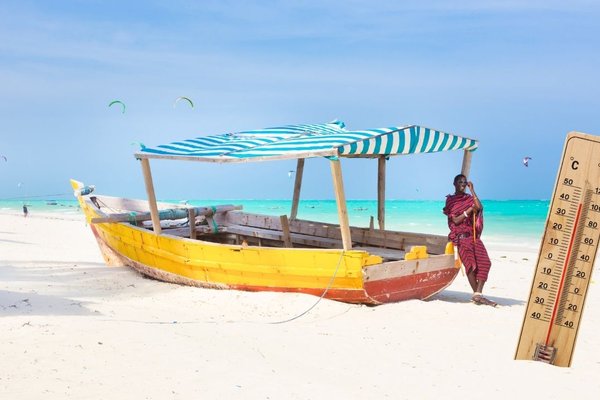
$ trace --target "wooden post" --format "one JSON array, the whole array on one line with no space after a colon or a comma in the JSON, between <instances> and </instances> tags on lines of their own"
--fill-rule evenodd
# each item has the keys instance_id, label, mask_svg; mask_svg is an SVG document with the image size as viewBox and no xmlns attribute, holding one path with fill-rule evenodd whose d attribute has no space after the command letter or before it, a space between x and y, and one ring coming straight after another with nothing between
<instances>
[{"instance_id":1,"label":"wooden post","mask_svg":"<svg viewBox=\"0 0 600 400\"><path fill-rule=\"evenodd\" d=\"M378 159L378 218L379 230L385 230L385 194L386 172L386 161L385 156L380 156Z\"/></svg>"},{"instance_id":2,"label":"wooden post","mask_svg":"<svg viewBox=\"0 0 600 400\"><path fill-rule=\"evenodd\" d=\"M195 209L192 207L188 209L188 217L190 229L190 239L197 239L196 235L195 216Z\"/></svg>"},{"instance_id":3,"label":"wooden post","mask_svg":"<svg viewBox=\"0 0 600 400\"><path fill-rule=\"evenodd\" d=\"M472 154L472 152L467 150L464 150L463 161L462 163L461 174L466 175L464 176L468 178L470 170Z\"/></svg>"},{"instance_id":4,"label":"wooden post","mask_svg":"<svg viewBox=\"0 0 600 400\"><path fill-rule=\"evenodd\" d=\"M352 246L346 202L344 191L340 160L336 159L330 161L335 193L342 240L344 250L351 250Z\"/></svg>"},{"instance_id":5,"label":"wooden post","mask_svg":"<svg viewBox=\"0 0 600 400\"><path fill-rule=\"evenodd\" d=\"M304 163L305 159L298 159L297 164L294 189L292 207L290 214L290 219L296 219L298 209L300 193L303 174Z\"/></svg>"},{"instance_id":6,"label":"wooden post","mask_svg":"<svg viewBox=\"0 0 600 400\"><path fill-rule=\"evenodd\" d=\"M160 222L153 183L149 162L148 158L141 158L141 162L144 179L148 200L154 232L157 236L161 234L161 229Z\"/></svg>"},{"instance_id":7,"label":"wooden post","mask_svg":"<svg viewBox=\"0 0 600 400\"><path fill-rule=\"evenodd\" d=\"M283 237L284 247L288 248L292 248L293 246L290 234L289 224L288 219L286 215L281 215L280 218L281 225L282 229L282 233Z\"/></svg>"}]
</instances>

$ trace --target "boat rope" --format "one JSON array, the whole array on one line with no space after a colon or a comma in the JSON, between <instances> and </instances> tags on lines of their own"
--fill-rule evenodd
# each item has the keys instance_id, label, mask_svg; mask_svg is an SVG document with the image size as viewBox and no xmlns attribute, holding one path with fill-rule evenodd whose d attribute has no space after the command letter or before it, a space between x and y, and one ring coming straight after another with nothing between
<instances>
[{"instance_id":1,"label":"boat rope","mask_svg":"<svg viewBox=\"0 0 600 400\"><path fill-rule=\"evenodd\" d=\"M342 261L345 254L344 250L341 251L337 265L333 274L330 279L329 283L323 292L319 297L315 303L303 312L291 318L285 320L272 322L267 322L267 324L281 324L293 321L305 315L318 305L318 304L323 298L327 293L331 287L337 274Z\"/></svg>"},{"instance_id":2,"label":"boat rope","mask_svg":"<svg viewBox=\"0 0 600 400\"><path fill-rule=\"evenodd\" d=\"M133 211L129 213L129 223L135 226L137 226L137 222L136 217L137 213Z\"/></svg>"},{"instance_id":3,"label":"boat rope","mask_svg":"<svg viewBox=\"0 0 600 400\"><path fill-rule=\"evenodd\" d=\"M19 200L31 199L36 198L45 198L63 196L69 195L70 196L72 195L72 191L67 193L59 193L51 194L39 195L21 196L4 198L0 198L0 201Z\"/></svg>"},{"instance_id":4,"label":"boat rope","mask_svg":"<svg viewBox=\"0 0 600 400\"><path fill-rule=\"evenodd\" d=\"M212 222L213 233L218 233L218 226L213 218L217 210L216 206L211 206L212 212L213 212L211 216L210 214L210 219Z\"/></svg>"},{"instance_id":5,"label":"boat rope","mask_svg":"<svg viewBox=\"0 0 600 400\"><path fill-rule=\"evenodd\" d=\"M96 197L95 198L95 202L94 204L100 209L101 207L97 204L99 204L103 207L109 210L113 213L117 213L118 211L108 205L100 199Z\"/></svg>"}]
</instances>

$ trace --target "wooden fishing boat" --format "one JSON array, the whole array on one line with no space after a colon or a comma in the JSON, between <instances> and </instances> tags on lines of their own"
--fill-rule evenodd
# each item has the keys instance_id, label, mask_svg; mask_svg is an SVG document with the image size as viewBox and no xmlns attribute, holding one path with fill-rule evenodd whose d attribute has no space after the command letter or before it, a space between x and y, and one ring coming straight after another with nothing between
<instances>
[{"instance_id":1,"label":"wooden fishing boat","mask_svg":"<svg viewBox=\"0 0 600 400\"><path fill-rule=\"evenodd\" d=\"M99 195L92 192L93 188L72 180L73 187L107 264L131 267L143 274L163 281L208 288L307 293L340 301L374 305L411 299L427 299L450 285L457 274L452 247L445 236L385 230L385 169L389 156L457 150L464 150L462 173L468 175L472 151L479 145L475 140L413 125L351 132L338 120L328 124L288 126L197 138L139 150L134 156L141 162L148 200L137 200ZM237 205L211 205L197 207L156 202L149 159L165 159L216 162L251 162L287 159L297 159L295 183L290 215L273 216L248 213ZM378 159L378 228L374 227L373 216L369 227L349 226L340 162L345 157ZM297 219L297 215L305 158L326 157L330 161L339 219L337 224Z\"/></svg>"}]
</instances>

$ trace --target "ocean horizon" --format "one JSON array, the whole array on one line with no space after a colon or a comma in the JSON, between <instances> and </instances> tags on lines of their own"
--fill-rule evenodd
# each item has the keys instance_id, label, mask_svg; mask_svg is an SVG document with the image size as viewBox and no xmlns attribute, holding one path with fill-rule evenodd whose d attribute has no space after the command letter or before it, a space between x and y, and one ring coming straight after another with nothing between
<instances>
[{"instance_id":1,"label":"ocean horizon","mask_svg":"<svg viewBox=\"0 0 600 400\"><path fill-rule=\"evenodd\" d=\"M483 200L485 223L482 237L485 241L534 245L541 239L549 207L549 200ZM445 201L437 200L387 200L385 226L389 230L446 235L448 231L446 216L441 212ZM228 199L214 200L194 200L172 199L163 201L184 205L205 206L224 204L241 205L246 212L274 215L290 214L291 200ZM41 214L57 214L74 215L81 214L76 199L40 200L0 200L0 211L21 212L24 203L28 205L30 215ZM301 200L298 209L298 218L302 219L334 223L338 221L337 209L335 200ZM351 226L368 227L372 216L377 229L377 200L347 200L348 212Z\"/></svg>"}]
</instances>

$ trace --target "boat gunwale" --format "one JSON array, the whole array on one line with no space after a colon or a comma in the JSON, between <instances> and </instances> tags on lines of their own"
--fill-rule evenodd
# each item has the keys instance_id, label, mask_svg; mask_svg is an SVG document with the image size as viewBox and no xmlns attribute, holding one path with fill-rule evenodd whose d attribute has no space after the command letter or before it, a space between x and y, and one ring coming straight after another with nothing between
<instances>
[{"instance_id":1,"label":"boat gunwale","mask_svg":"<svg viewBox=\"0 0 600 400\"><path fill-rule=\"evenodd\" d=\"M334 251L338 253L345 250L341 247L304 247L260 246L222 243L206 240L199 238L194 239L184 236L168 233L172 229L179 229L173 228L163 227L160 236L164 236L176 240L183 240L188 243L200 243L212 246L226 246L233 249L247 248L274 249L278 250L287 249L293 250L326 251ZM356 226L350 226L351 229L374 235L384 235L389 234L408 237L415 236L421 237L432 240L447 242L447 237L443 235L391 230L370 230L367 228ZM94 212L99 213L104 217L109 217L113 214L97 208L91 198L92 197L103 199L103 198L118 199L127 201L146 202L145 200L134 199L101 195L94 195L83 199ZM292 222L310 225L319 225L328 229L339 230L339 225L327 222L301 219L296 219ZM129 222L123 221L121 222L103 222L99 224L123 224L128 227L144 232L154 233L151 227L145 226L135 225ZM276 219L277 216L266 214L248 213L244 211L236 210L226 212L236 214L242 218L246 216L263 218L264 217ZM362 252L376 256L378 255L366 249L353 248L345 252ZM177 204L162 202L161 205L173 208L184 209L188 208ZM318 239L332 239L337 240L337 238L301 233ZM355 240L354 243L364 244L357 247L371 247L375 248L377 246L369 246L368 243ZM433 256L444 255L442 252L437 253L428 253ZM251 228L257 228L253 225L245 225L241 225ZM281 232L281 229L269 229L275 232ZM382 249L395 248L391 247L382 247ZM223 226L227 226L226 222Z\"/></svg>"}]
</instances>

